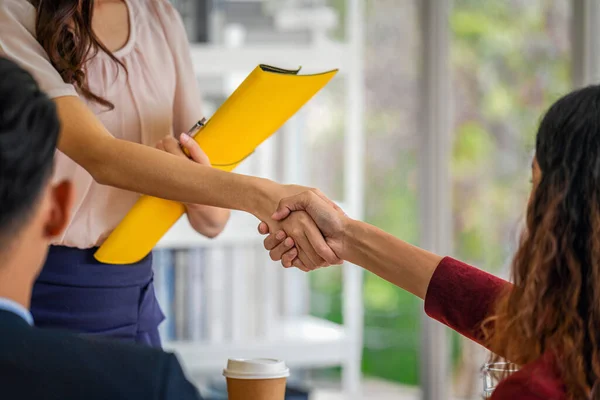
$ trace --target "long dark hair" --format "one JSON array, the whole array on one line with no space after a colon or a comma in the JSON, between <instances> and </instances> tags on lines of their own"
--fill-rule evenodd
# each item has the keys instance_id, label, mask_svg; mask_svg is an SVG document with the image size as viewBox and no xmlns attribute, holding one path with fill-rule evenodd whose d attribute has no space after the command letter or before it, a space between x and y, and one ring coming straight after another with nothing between
<instances>
[{"instance_id":1,"label":"long dark hair","mask_svg":"<svg viewBox=\"0 0 600 400\"><path fill-rule=\"evenodd\" d=\"M112 103L92 92L89 88L87 77L85 71L85 65L88 60L96 55L99 50L104 51L113 61L121 66L126 71L124 64L117 59L100 41L91 28L94 9L94 0L30 0L36 9L36 38L46 52L52 64L66 83L73 84L84 97L110 109L114 107Z\"/></svg>"},{"instance_id":2,"label":"long dark hair","mask_svg":"<svg viewBox=\"0 0 600 400\"><path fill-rule=\"evenodd\" d=\"M512 265L513 288L505 293L497 304L495 314L484 323L489 346L508 360L522 365L537 359L546 353L552 353L570 399L589 398L592 388L600 377L600 86L592 86L572 92L560 99L549 109L541 122L536 138L536 160L541 172L541 178L533 191L527 213L527 227ZM493 361L498 361L499 356L493 356Z\"/></svg>"}]
</instances>

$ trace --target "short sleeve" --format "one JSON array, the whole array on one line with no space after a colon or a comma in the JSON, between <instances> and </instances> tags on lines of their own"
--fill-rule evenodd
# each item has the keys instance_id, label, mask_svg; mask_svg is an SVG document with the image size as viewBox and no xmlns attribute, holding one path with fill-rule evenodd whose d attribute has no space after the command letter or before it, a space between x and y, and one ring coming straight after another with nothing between
<instances>
[{"instance_id":1,"label":"short sleeve","mask_svg":"<svg viewBox=\"0 0 600 400\"><path fill-rule=\"evenodd\" d=\"M40 87L49 97L54 98L65 96L78 96L73 85L65 83L60 75L52 65L46 53L35 37L35 26L36 12L34 7L26 0L1 0L0 5L0 55L14 61L33 75Z\"/></svg>"},{"instance_id":2,"label":"short sleeve","mask_svg":"<svg viewBox=\"0 0 600 400\"><path fill-rule=\"evenodd\" d=\"M202 99L198 87L197 77L195 73L191 56L191 51L184 24L177 10L166 0L157 1L157 10L158 16L161 20L165 35L168 41L175 67L176 73L176 87L174 96L173 113L173 131L175 135L185 132L194 125L197 121L203 117L202 112Z\"/></svg>"}]
</instances>

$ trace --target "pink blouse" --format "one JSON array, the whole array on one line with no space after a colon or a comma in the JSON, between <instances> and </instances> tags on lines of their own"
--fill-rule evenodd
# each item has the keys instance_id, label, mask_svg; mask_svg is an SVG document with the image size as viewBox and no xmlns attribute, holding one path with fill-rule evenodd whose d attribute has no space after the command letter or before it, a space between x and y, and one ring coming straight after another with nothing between
<instances>
[{"instance_id":1,"label":"pink blouse","mask_svg":"<svg viewBox=\"0 0 600 400\"><path fill-rule=\"evenodd\" d=\"M201 116L201 100L191 59L189 45L181 18L168 0L125 0L129 10L130 34L126 45L113 54L126 66L128 75L104 53L100 52L85 67L91 91L114 103L115 109L109 111L81 97L113 136L118 138L151 146L166 135L187 131ZM138 199L139 194L97 184L86 171L61 152L57 150L54 182L68 179L74 182L76 193L72 219L65 233L54 243L71 247L88 248L101 244ZM35 8L26 0L1 0L0 5L0 55L13 59L34 75L43 90L51 97L78 96L76 89L70 84L66 84L50 63L46 54L35 38Z\"/></svg>"}]
</instances>

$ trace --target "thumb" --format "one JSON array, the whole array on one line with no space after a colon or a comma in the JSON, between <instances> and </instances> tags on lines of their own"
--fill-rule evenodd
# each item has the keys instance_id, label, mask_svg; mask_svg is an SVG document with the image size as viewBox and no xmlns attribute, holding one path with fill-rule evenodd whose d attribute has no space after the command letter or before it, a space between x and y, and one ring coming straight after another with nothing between
<instances>
[{"instance_id":1,"label":"thumb","mask_svg":"<svg viewBox=\"0 0 600 400\"><path fill-rule=\"evenodd\" d=\"M279 221L284 219L289 216L291 212L296 211L306 210L309 204L309 194L305 192L281 200L276 211L272 216L272 219Z\"/></svg>"},{"instance_id":2,"label":"thumb","mask_svg":"<svg viewBox=\"0 0 600 400\"><path fill-rule=\"evenodd\" d=\"M182 146L188 151L191 158L198 163L206 165L210 165L210 161L209 161L208 157L196 141L191 138L190 136L183 132L180 136L179 140Z\"/></svg>"}]
</instances>

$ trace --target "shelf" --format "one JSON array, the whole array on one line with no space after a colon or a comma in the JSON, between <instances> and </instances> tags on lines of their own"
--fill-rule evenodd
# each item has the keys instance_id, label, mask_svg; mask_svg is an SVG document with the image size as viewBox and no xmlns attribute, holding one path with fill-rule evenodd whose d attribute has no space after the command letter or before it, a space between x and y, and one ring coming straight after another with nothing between
<instances>
[{"instance_id":1,"label":"shelf","mask_svg":"<svg viewBox=\"0 0 600 400\"><path fill-rule=\"evenodd\" d=\"M197 372L214 372L223 368L228 358L275 358L285 360L286 364L294 368L339 366L346 359L345 355L350 344L343 326L310 316L286 319L274 324L273 334L269 337L253 340L246 340L238 342L173 342L164 344L165 350L174 351L188 371Z\"/></svg>"},{"instance_id":2,"label":"shelf","mask_svg":"<svg viewBox=\"0 0 600 400\"><path fill-rule=\"evenodd\" d=\"M221 75L231 73L248 73L260 64L271 64L279 67L292 69L302 66L305 73L315 73L338 68L342 74L348 63L348 45L331 42L327 42L316 46L302 45L263 45L245 46L238 48L231 48L220 46L197 44L191 45L191 53L196 75Z\"/></svg>"}]
</instances>

